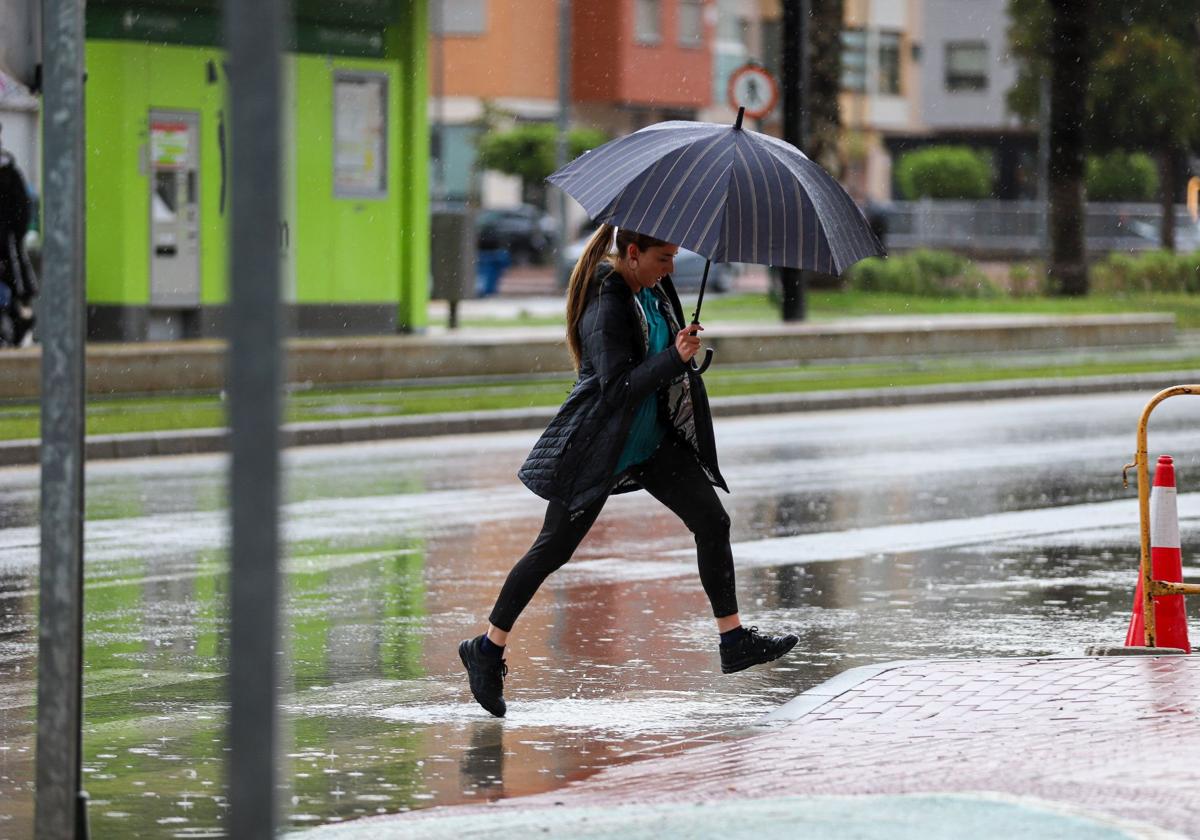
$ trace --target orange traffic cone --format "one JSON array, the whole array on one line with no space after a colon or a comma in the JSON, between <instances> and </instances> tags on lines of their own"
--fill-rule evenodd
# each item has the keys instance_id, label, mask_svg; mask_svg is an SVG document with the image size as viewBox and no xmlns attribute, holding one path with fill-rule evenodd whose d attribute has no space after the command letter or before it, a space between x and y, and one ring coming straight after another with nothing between
<instances>
[{"instance_id":1,"label":"orange traffic cone","mask_svg":"<svg viewBox=\"0 0 1200 840\"><path fill-rule=\"evenodd\" d=\"M1182 564L1173 460L1170 456L1160 456L1155 470L1150 502L1151 540L1151 566L1153 579L1166 582L1182 582ZM1184 595L1155 596L1156 647L1178 648L1190 653ZM1139 572L1132 615L1125 642L1126 646L1139 647L1144 644L1143 583Z\"/></svg>"}]
</instances>

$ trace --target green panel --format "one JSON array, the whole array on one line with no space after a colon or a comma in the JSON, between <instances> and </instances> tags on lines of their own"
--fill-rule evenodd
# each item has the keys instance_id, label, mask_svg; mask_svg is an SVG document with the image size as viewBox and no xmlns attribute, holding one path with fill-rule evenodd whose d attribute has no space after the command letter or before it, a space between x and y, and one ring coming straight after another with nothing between
<instances>
[{"instance_id":1,"label":"green panel","mask_svg":"<svg viewBox=\"0 0 1200 840\"><path fill-rule=\"evenodd\" d=\"M89 302L143 305L149 301L149 195L146 175L141 172L140 145L145 142L149 51L141 45L89 41L85 50L89 77L86 100L87 146L87 295Z\"/></svg>"},{"instance_id":2,"label":"green panel","mask_svg":"<svg viewBox=\"0 0 1200 840\"><path fill-rule=\"evenodd\" d=\"M397 19L400 14L401 0L339 0L332 2L325 0L294 0L295 19L347 25L373 24L379 26L385 26ZM147 14L157 11L219 15L222 0L88 0L88 8L111 9Z\"/></svg>"},{"instance_id":3,"label":"green panel","mask_svg":"<svg viewBox=\"0 0 1200 840\"><path fill-rule=\"evenodd\" d=\"M295 300L300 303L386 303L397 305L400 322L409 329L425 325L429 265L427 87L425 42L426 4L419 1L387 35L387 60L294 55L294 125L289 127L287 162L296 161L286 180L295 185L294 218L290 232L296 277ZM208 306L226 301L226 222L219 212L221 176L218 124L226 92L224 71L215 85L206 80L209 60L223 68L222 53L216 49L144 43L136 40L88 40L88 297L91 302L146 306L149 295L149 188L145 165L148 115L152 109L194 111L201 117L201 301ZM333 77L337 70L382 73L388 80L387 195L376 199L335 197L333 187Z\"/></svg>"},{"instance_id":4,"label":"green panel","mask_svg":"<svg viewBox=\"0 0 1200 840\"><path fill-rule=\"evenodd\" d=\"M296 133L303 141L297 144L296 270L296 298L299 303L352 302L397 302L399 294L400 250L397 233L400 226L399 161L406 174L410 167L399 146L400 135L397 117L399 79L394 62L297 56L296 61ZM384 198L343 198L335 195L333 180L333 80L338 70L361 71L386 74L390 101L388 105L387 194Z\"/></svg>"},{"instance_id":5,"label":"green panel","mask_svg":"<svg viewBox=\"0 0 1200 840\"><path fill-rule=\"evenodd\" d=\"M400 186L401 214L400 227L393 233L401 243L401 289L398 318L401 328L407 331L423 329L428 323L428 301L430 260L429 195L429 136L427 111L428 71L427 45L428 41L428 0L411 3L409 14L388 31L388 55L399 63L400 76L406 84L399 92L399 119L401 138L394 160L406 162Z\"/></svg>"},{"instance_id":6,"label":"green panel","mask_svg":"<svg viewBox=\"0 0 1200 840\"><path fill-rule=\"evenodd\" d=\"M219 15L190 4L185 8L177 8L171 4L147 8L131 3L114 3L96 8L89 6L87 13L87 36L94 39L143 41L161 44L203 46L218 46L223 42ZM290 48L296 51L335 55L382 57L384 50L384 27L391 19L352 21L335 17L312 17L298 21L293 28Z\"/></svg>"},{"instance_id":7,"label":"green panel","mask_svg":"<svg viewBox=\"0 0 1200 840\"><path fill-rule=\"evenodd\" d=\"M124 4L107 8L94 8L90 2L86 14L86 32L89 39L146 41L163 44L213 46L221 42L220 20L216 16L193 9L179 10L170 8L160 9L138 10L133 6Z\"/></svg>"}]
</instances>

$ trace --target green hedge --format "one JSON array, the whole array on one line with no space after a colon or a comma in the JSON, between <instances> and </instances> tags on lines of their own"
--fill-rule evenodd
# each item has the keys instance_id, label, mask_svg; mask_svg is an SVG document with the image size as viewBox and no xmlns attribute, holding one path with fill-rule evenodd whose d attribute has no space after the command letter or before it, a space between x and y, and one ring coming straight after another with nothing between
<instances>
[{"instance_id":1,"label":"green hedge","mask_svg":"<svg viewBox=\"0 0 1200 840\"><path fill-rule=\"evenodd\" d=\"M992 173L990 160L983 154L964 146L932 146L903 154L897 163L896 178L902 198L913 201L920 198L970 200L990 197L992 189Z\"/></svg>"},{"instance_id":2,"label":"green hedge","mask_svg":"<svg viewBox=\"0 0 1200 840\"><path fill-rule=\"evenodd\" d=\"M990 297L1000 295L1000 290L967 258L945 251L917 250L912 252L884 259L873 258L862 261L851 268L847 275L849 287L857 291L894 293L933 297Z\"/></svg>"},{"instance_id":3,"label":"green hedge","mask_svg":"<svg viewBox=\"0 0 1200 840\"><path fill-rule=\"evenodd\" d=\"M1158 194L1159 180L1155 162L1145 153L1114 152L1104 156L1090 156L1087 161L1086 182L1087 196L1090 201L1105 202L1126 202L1153 201Z\"/></svg>"},{"instance_id":4,"label":"green hedge","mask_svg":"<svg viewBox=\"0 0 1200 840\"><path fill-rule=\"evenodd\" d=\"M1109 294L1150 293L1187 293L1194 294L1200 292L1200 252L1178 254L1167 251L1148 251L1135 255L1116 253L1110 255L1091 269L1091 287L1094 292Z\"/></svg>"}]
</instances>

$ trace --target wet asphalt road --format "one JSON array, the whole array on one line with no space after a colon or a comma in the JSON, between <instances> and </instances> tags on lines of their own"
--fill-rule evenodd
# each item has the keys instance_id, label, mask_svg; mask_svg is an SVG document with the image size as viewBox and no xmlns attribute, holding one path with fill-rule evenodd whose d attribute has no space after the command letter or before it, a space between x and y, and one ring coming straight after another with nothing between
<instances>
[{"instance_id":1,"label":"wet asphalt road","mask_svg":"<svg viewBox=\"0 0 1200 840\"><path fill-rule=\"evenodd\" d=\"M872 662L935 656L1079 654L1090 643L1119 643L1124 635L1136 564L1136 492L1120 487L1144 394L725 420L718 427L744 620L767 630L799 633L798 650L775 666L722 677L715 634L694 566L690 537L673 517L643 493L613 498L574 561L549 580L524 616L510 645L509 717L495 720L471 702L454 650L459 640L480 631L503 576L538 530L544 505L517 482L515 472L536 435L527 432L294 451L287 458L287 821L297 827L367 815L549 790L645 750L737 728L841 670ZM85 763L94 837L219 837L226 656L224 458L199 457L90 464L88 480ZM0 838L30 835L36 632L37 471L0 469ZM1181 398L1156 411L1150 450L1176 456L1182 494L1199 474L1196 406ZM1185 567L1190 562L1200 498L1183 495Z\"/></svg>"}]
</instances>

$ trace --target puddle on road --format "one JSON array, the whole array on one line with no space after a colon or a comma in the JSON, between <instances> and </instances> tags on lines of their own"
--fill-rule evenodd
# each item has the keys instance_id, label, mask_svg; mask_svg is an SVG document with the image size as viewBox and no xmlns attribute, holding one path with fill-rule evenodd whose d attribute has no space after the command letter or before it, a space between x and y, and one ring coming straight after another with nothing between
<instances>
[{"instance_id":1,"label":"puddle on road","mask_svg":"<svg viewBox=\"0 0 1200 840\"><path fill-rule=\"evenodd\" d=\"M745 726L808 687L857 664L918 657L1078 653L1089 643L1121 639L1126 613L1132 555L1061 546L996 553L975 548L744 570L740 586L744 615L763 628L792 630L802 637L796 652L771 668L722 677L699 582L685 575L617 582L607 573L593 580L582 574L553 579L527 613L512 646L508 719L493 720L470 700L453 651L458 640L477 630L499 577L494 568L474 583L454 568L460 547L436 543L354 547L358 562L338 564L332 551L293 563L289 582L290 672L293 689L286 697L290 824L298 827L360 816L546 791L662 745ZM160 582L129 582L89 590L86 767L95 837L188 836L218 829L225 806L221 786L227 640L223 602L225 581L209 558L197 558L191 576ZM1 666L19 687L0 696L0 790L7 819L0 833L25 834L31 797L33 598L0 598ZM611 557L625 546L611 538L590 544L584 553Z\"/></svg>"},{"instance_id":2,"label":"puddle on road","mask_svg":"<svg viewBox=\"0 0 1200 840\"><path fill-rule=\"evenodd\" d=\"M853 666L905 658L1080 654L1086 645L1123 640L1136 562L1133 530L1123 541L1056 535L900 553L884 550L832 562L752 564L738 572L742 616L767 631L795 631L802 639L794 653L772 667L721 676L713 627L698 579L676 554L692 542L670 515L638 496L613 499L572 565L551 579L519 623L510 651L509 718L497 721L472 703L454 650L461 639L479 632L503 577L540 526L541 504L511 486L524 441L490 451L474 473L458 461L439 473L440 449L387 461L368 449L318 453L289 480L294 522L287 571L288 689L285 694L289 825L301 827L377 814L542 792L685 739L738 729L801 692ZM179 537L154 541L153 531L197 511L220 515L219 464L213 459L170 468L154 462L142 477L125 464L93 480L89 498L107 541L88 565L85 764L94 837L217 836L225 810L221 774L226 719L227 587L222 550ZM1030 483L1027 465L941 472L794 480L790 490L752 479L785 455L764 449L755 463L739 463L738 494L726 498L739 541L919 522L1065 504L1096 503L1126 497L1112 476L1096 468ZM31 833L36 571L28 564L0 571L0 838ZM0 519L10 530L34 527L32 489L8 489L0 499ZM499 489L497 505L481 518L449 505L457 486L470 486L470 504L486 504L489 484ZM200 481L190 485L178 475L199 465ZM1189 533L1184 557L1195 557L1200 545ZM355 511L354 494L370 496ZM386 513L411 498L409 510Z\"/></svg>"}]
</instances>

